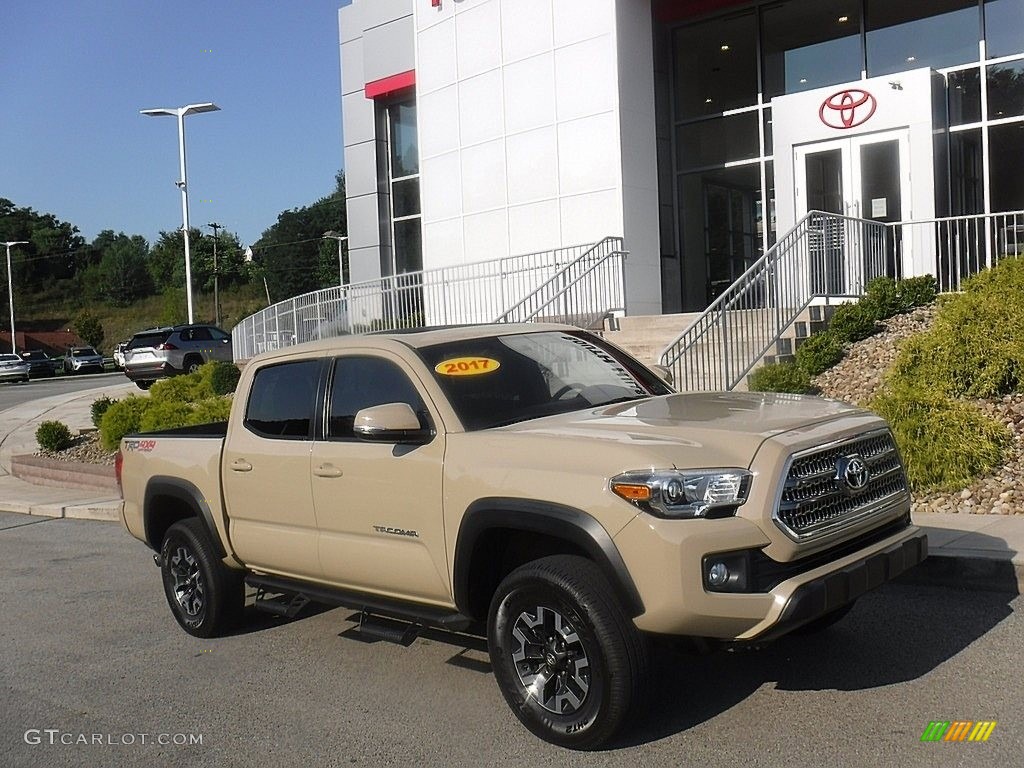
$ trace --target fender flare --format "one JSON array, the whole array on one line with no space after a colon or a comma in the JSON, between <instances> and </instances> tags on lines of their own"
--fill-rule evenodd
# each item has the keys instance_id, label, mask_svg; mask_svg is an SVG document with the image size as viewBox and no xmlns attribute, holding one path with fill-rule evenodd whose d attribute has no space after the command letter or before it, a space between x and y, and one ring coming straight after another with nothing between
<instances>
[{"instance_id":1,"label":"fender flare","mask_svg":"<svg viewBox=\"0 0 1024 768\"><path fill-rule=\"evenodd\" d=\"M476 543L483 534L492 529L499 528L539 533L565 540L585 552L598 566L611 585L627 614L633 619L644 612L643 602L622 557L609 534L597 520L584 511L561 504L517 498L490 497L480 499L468 507L461 521L455 549L453 580L455 602L461 612L468 612L472 561Z\"/></svg>"},{"instance_id":2,"label":"fender flare","mask_svg":"<svg viewBox=\"0 0 1024 768\"><path fill-rule=\"evenodd\" d=\"M158 549L160 544L153 542L150 527L152 503L153 497L162 496L173 498L186 504L196 512L218 557L223 559L227 554L214 523L209 503L203 493L191 482L173 476L152 476L146 486L144 497L143 516L146 540L151 548Z\"/></svg>"}]
</instances>

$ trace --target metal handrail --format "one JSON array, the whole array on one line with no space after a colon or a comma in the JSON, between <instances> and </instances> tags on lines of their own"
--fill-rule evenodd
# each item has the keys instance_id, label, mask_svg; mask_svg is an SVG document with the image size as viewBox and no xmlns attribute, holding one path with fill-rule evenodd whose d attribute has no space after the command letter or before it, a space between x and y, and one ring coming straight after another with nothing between
<instances>
[{"instance_id":1,"label":"metal handrail","mask_svg":"<svg viewBox=\"0 0 1024 768\"><path fill-rule=\"evenodd\" d=\"M557 272L520 301L496 318L494 322L533 322L559 302L562 310L555 309L552 314L544 315L545 320L578 324L590 327L614 312L625 312L624 275L624 260L627 254L623 249L623 239L619 237L606 237L576 259ZM584 283L585 278L594 276L594 280ZM606 267L601 274L594 274L602 267ZM573 292L580 285L584 290Z\"/></svg>"},{"instance_id":2,"label":"metal handrail","mask_svg":"<svg viewBox=\"0 0 1024 768\"><path fill-rule=\"evenodd\" d=\"M573 264L588 264L601 244L618 243L620 254L622 238L606 238L597 244L586 244L523 255L402 274L310 292L279 302L243 319L232 331L234 358L241 361L265 351L299 343L342 335L417 326L488 323L509 314L509 307L517 307L559 276L568 274ZM585 270L594 285L585 285L579 280L567 281L566 289L583 293L578 297L561 297L564 304L595 313L613 311L623 306L625 290L621 261L613 276L602 273L598 281L595 270ZM610 264L615 255L607 253L603 263ZM600 302L607 302L607 307L596 308Z\"/></svg>"},{"instance_id":3,"label":"metal handrail","mask_svg":"<svg viewBox=\"0 0 1024 768\"><path fill-rule=\"evenodd\" d=\"M775 344L782 334L817 297L854 297L862 295L866 282L887 273L886 227L883 223L812 210L752 265L695 320L661 352L660 361L672 370L677 386L684 390L710 390L733 389Z\"/></svg>"}]
</instances>

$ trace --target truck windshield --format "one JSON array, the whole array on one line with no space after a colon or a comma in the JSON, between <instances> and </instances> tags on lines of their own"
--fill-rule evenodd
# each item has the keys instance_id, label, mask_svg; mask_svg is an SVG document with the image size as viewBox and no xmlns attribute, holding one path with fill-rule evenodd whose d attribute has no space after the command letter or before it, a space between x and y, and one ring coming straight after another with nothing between
<instances>
[{"instance_id":1,"label":"truck windshield","mask_svg":"<svg viewBox=\"0 0 1024 768\"><path fill-rule=\"evenodd\" d=\"M421 348L420 353L467 430L484 429L587 408L670 393L671 389L639 363L607 347L590 334L566 332L539 332L468 339Z\"/></svg>"}]
</instances>

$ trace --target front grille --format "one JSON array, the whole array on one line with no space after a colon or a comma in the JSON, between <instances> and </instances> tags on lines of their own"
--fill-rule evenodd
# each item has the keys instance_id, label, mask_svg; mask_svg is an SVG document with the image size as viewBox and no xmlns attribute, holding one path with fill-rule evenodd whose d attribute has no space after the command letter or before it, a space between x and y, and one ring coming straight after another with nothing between
<instances>
[{"instance_id":1,"label":"front grille","mask_svg":"<svg viewBox=\"0 0 1024 768\"><path fill-rule=\"evenodd\" d=\"M892 434L886 429L796 454L790 459L775 517L780 528L795 540L807 540L866 517L908 494L906 477ZM858 455L867 467L869 478L863 488L854 490L840 474L843 464Z\"/></svg>"}]
</instances>

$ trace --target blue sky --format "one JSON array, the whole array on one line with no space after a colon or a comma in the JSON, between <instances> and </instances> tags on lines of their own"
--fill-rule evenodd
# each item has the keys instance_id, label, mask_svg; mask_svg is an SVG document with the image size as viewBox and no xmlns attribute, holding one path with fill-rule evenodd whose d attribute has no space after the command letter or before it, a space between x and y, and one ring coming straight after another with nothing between
<instances>
[{"instance_id":1,"label":"blue sky","mask_svg":"<svg viewBox=\"0 0 1024 768\"><path fill-rule=\"evenodd\" d=\"M185 118L191 225L216 221L238 234L245 245L254 242L282 210L307 204L332 191L336 171L343 166L337 9L350 0L92 0L3 0L0 22L0 196L77 225L88 240L105 228L145 236L151 243L160 231L181 227L176 119L140 115L138 110L213 101L222 111Z\"/></svg>"}]
</instances>

